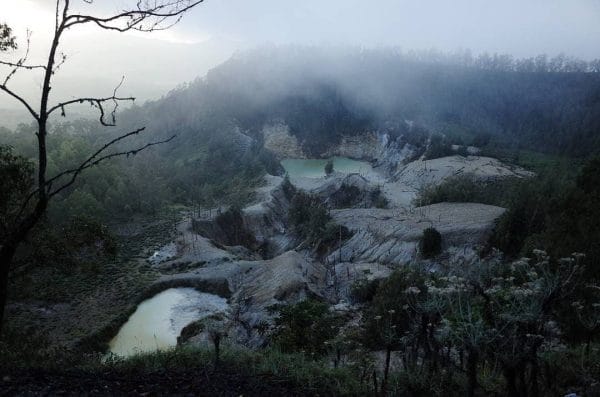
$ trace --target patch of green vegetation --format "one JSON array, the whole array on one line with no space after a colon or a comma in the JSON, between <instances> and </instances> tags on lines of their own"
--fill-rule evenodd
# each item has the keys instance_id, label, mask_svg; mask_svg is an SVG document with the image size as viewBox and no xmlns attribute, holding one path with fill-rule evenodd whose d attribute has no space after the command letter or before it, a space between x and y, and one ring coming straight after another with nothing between
<instances>
[{"instance_id":1,"label":"patch of green vegetation","mask_svg":"<svg viewBox=\"0 0 600 397\"><path fill-rule=\"evenodd\" d=\"M452 149L452 145L448 139L441 135L434 134L430 138L429 144L424 154L425 158L429 160L449 156L456 154Z\"/></svg>"},{"instance_id":2,"label":"patch of green vegetation","mask_svg":"<svg viewBox=\"0 0 600 397\"><path fill-rule=\"evenodd\" d=\"M342 323L341 318L331 313L328 304L315 300L307 299L296 304L279 307L274 307L270 309L279 312L279 316L275 320L276 329L273 344L285 352L304 352L311 356L321 356L327 353L328 349L326 342L334 338L337 334Z\"/></svg>"},{"instance_id":3,"label":"patch of green vegetation","mask_svg":"<svg viewBox=\"0 0 600 397\"><path fill-rule=\"evenodd\" d=\"M352 303L364 303L371 302L374 296L381 281L380 279L368 280L366 277L353 283L350 290L350 296Z\"/></svg>"},{"instance_id":4,"label":"patch of green vegetation","mask_svg":"<svg viewBox=\"0 0 600 397\"><path fill-rule=\"evenodd\" d=\"M240 348L226 347L222 349L218 368L214 368L214 352L209 349L185 346L170 350L133 356L125 359L114 356L108 359L99 355L77 355L67 351L56 351L46 354L38 354L34 351L28 353L6 349L5 345L0 344L0 368L8 364L12 368L37 368L60 371L78 371L91 375L109 372L124 375L139 376L145 373L150 374L159 371L163 373L171 371L179 373L190 370L203 370L232 372L250 376L260 376L280 384L307 395L329 395L362 396L369 395L371 386L365 378L362 382L355 367L347 366L334 368L324 359L315 359L301 353L284 353L276 349L267 349L259 351L253 351Z\"/></svg>"},{"instance_id":5,"label":"patch of green vegetation","mask_svg":"<svg viewBox=\"0 0 600 397\"><path fill-rule=\"evenodd\" d=\"M433 258L441 253L442 235L434 228L431 227L424 230L419 243L419 248L422 258Z\"/></svg>"},{"instance_id":6,"label":"patch of green vegetation","mask_svg":"<svg viewBox=\"0 0 600 397\"><path fill-rule=\"evenodd\" d=\"M510 164L514 164L537 173L543 173L550 169L570 169L575 170L582 165L582 160L564 155L536 151L524 149L513 149L505 146L498 145L494 146L488 146L484 147L479 155L496 158L502 161Z\"/></svg>"},{"instance_id":7,"label":"patch of green vegetation","mask_svg":"<svg viewBox=\"0 0 600 397\"><path fill-rule=\"evenodd\" d=\"M328 209L318 196L298 191L297 191L291 201L289 212L289 219L296 233L310 244L315 246L319 250L325 250L339 242L345 240L351 236L350 232L346 227L338 225L333 222Z\"/></svg>"},{"instance_id":8,"label":"patch of green vegetation","mask_svg":"<svg viewBox=\"0 0 600 397\"><path fill-rule=\"evenodd\" d=\"M529 181L519 178L506 178L490 180L480 180L468 175L462 175L453 177L447 179L439 185L432 185L424 188L420 191L415 203L419 205L427 205L444 202L472 202L500 206L504 207L508 205L520 185Z\"/></svg>"},{"instance_id":9,"label":"patch of green vegetation","mask_svg":"<svg viewBox=\"0 0 600 397\"><path fill-rule=\"evenodd\" d=\"M334 171L334 164L332 159L329 159L325 165L324 170L326 175L329 175L333 173Z\"/></svg>"}]
</instances>

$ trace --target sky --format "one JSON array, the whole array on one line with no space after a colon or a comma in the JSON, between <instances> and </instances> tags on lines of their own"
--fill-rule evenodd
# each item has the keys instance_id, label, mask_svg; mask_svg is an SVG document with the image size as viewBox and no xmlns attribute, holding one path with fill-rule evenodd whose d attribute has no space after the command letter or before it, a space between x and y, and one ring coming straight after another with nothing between
<instances>
[{"instance_id":1,"label":"sky","mask_svg":"<svg viewBox=\"0 0 600 397\"><path fill-rule=\"evenodd\" d=\"M534 56L541 53L556 55L560 53L584 59L600 58L600 0L279 0L207 0L187 14L179 24L167 31L149 34L137 33L110 33L90 26L68 32L61 47L69 59L55 77L53 96L57 100L89 95L100 96L112 93L112 88L125 76L122 94L137 96L141 101L158 98L177 86L201 76L236 52L267 45L335 45L359 47L397 47L404 49L451 51L469 49L475 54L486 52L508 53L518 57ZM20 40L22 51L27 29L31 30L31 60L42 61L50 41L54 20L54 0L0 0L0 22L9 23ZM34 73L23 72L11 80L11 87L36 102L42 78ZM133 3L129 0L97 0L89 6L81 0L71 0L83 10L106 15ZM0 109L14 108L19 105L0 93ZM0 55L0 59L15 59L21 52Z\"/></svg>"}]
</instances>

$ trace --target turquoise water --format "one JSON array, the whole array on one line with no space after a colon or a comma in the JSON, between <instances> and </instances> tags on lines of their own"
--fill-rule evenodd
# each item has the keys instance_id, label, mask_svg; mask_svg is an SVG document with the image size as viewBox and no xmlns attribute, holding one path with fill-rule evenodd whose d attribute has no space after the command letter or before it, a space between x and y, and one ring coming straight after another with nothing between
<instances>
[{"instance_id":1,"label":"turquoise water","mask_svg":"<svg viewBox=\"0 0 600 397\"><path fill-rule=\"evenodd\" d=\"M324 168L328 160L329 159L284 159L281 163L285 170L289 175L291 177L301 177L316 178L325 176ZM367 162L354 160L344 157L333 157L334 171L348 174L353 173L368 173L372 171L371 165Z\"/></svg>"}]
</instances>

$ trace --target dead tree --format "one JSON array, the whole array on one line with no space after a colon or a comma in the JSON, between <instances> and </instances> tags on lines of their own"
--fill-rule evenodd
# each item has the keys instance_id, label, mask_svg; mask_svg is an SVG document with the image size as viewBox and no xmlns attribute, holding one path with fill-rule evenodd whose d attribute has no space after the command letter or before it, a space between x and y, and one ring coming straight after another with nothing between
<instances>
[{"instance_id":1,"label":"dead tree","mask_svg":"<svg viewBox=\"0 0 600 397\"><path fill-rule=\"evenodd\" d=\"M2 325L6 303L9 274L16 250L36 224L40 221L47 209L49 201L58 194L73 185L83 171L111 158L135 154L152 146L171 141L174 136L162 141L151 142L131 150L123 151L114 150L115 145L144 131L144 126L122 134L99 148L77 167L64 170L50 177L47 172L47 151L48 121L51 115L57 112L64 116L68 108L74 105L87 103L95 107L99 113L99 122L105 127L116 127L116 113L119 103L134 101L133 97L118 96L121 81L110 96L102 97L84 97L51 104L50 97L54 75L68 58L58 50L63 36L84 25L93 25L101 29L122 32L134 30L148 32L167 29L178 23L186 12L204 1L202 0L138 0L128 9L106 16L97 16L73 11L73 3L80 2L89 7L95 0L56 0L55 25L52 41L44 64L32 64L28 62L30 34L28 31L24 55L16 61L8 61L0 60L0 66L8 69L5 78L0 80L0 91L18 101L29 113L37 125L37 175L34 188L21 205L19 210L9 222L8 232L0 243L0 330ZM25 71L41 71L43 78L40 93L39 104L28 101L21 95L10 88L9 83L16 73ZM8 41L7 48L15 48L14 42Z\"/></svg>"}]
</instances>

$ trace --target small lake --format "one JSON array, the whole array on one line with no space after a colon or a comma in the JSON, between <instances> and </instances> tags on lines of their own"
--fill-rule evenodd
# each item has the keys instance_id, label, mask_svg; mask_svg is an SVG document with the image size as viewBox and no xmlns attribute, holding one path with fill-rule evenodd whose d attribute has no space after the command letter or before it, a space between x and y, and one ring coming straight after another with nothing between
<instances>
[{"instance_id":1,"label":"small lake","mask_svg":"<svg viewBox=\"0 0 600 397\"><path fill-rule=\"evenodd\" d=\"M290 177L300 177L317 178L325 176L324 168L328 160L329 159L285 159L280 162ZM367 162L354 160L344 157L333 157L334 171L348 174L353 173L357 173L366 174L371 172L372 168L371 164Z\"/></svg>"},{"instance_id":2,"label":"small lake","mask_svg":"<svg viewBox=\"0 0 600 397\"><path fill-rule=\"evenodd\" d=\"M218 296L200 292L191 288L173 288L164 291L141 303L125 324L121 328L118 333L109 343L110 352L120 356L128 356L140 353L168 349L176 346L178 337L185 326L194 321L204 318L213 314L227 311L228 307L227 300Z\"/></svg>"}]
</instances>

